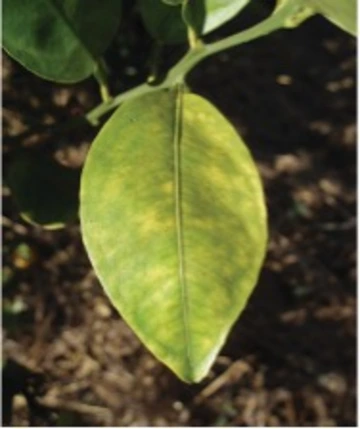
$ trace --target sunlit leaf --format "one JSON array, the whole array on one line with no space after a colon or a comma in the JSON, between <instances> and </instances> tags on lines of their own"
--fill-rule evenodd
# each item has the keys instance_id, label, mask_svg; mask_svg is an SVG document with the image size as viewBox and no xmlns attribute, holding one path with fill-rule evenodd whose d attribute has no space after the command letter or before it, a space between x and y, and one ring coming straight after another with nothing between
<instances>
[{"instance_id":1,"label":"sunlit leaf","mask_svg":"<svg viewBox=\"0 0 360 429\"><path fill-rule=\"evenodd\" d=\"M46 79L62 82L74 82L84 79L93 73L97 66L98 57L104 52L115 34L120 20L121 8L121 0L3 0L3 46L8 53L25 67L34 73Z\"/></svg>"},{"instance_id":2,"label":"sunlit leaf","mask_svg":"<svg viewBox=\"0 0 360 429\"><path fill-rule=\"evenodd\" d=\"M17 156L10 166L7 178L7 183L18 206L21 216L28 222L41 225L45 228L51 229L62 228L66 223L76 219L79 205L78 198L80 175L79 170L68 168L61 165L49 156L40 152L35 153L25 153Z\"/></svg>"},{"instance_id":3,"label":"sunlit leaf","mask_svg":"<svg viewBox=\"0 0 360 429\"><path fill-rule=\"evenodd\" d=\"M257 170L248 150L232 126L212 104L197 95L180 93L174 89L154 93L129 101L119 108L103 128L90 149L83 172L81 186L81 222L84 241L94 268L113 304L149 349L182 379L188 382L197 382L205 376L222 346L231 327L243 309L256 283L264 255L266 243L266 217L262 187Z\"/></svg>"},{"instance_id":4,"label":"sunlit leaf","mask_svg":"<svg viewBox=\"0 0 360 429\"><path fill-rule=\"evenodd\" d=\"M184 19L195 29L197 34L206 34L222 25L234 17L248 4L250 0L200 0L196 1L190 0L186 0L184 7Z\"/></svg>"},{"instance_id":5,"label":"sunlit leaf","mask_svg":"<svg viewBox=\"0 0 360 429\"><path fill-rule=\"evenodd\" d=\"M180 43L187 40L187 29L185 21L195 28L198 34L206 34L219 27L237 14L248 4L250 0L202 0L179 2L178 7L171 7L168 2L162 2L158 0L139 0L139 9L148 32L156 39L164 43ZM184 3L184 8L183 12L180 3ZM171 6L176 6L174 2Z\"/></svg>"}]
</instances>

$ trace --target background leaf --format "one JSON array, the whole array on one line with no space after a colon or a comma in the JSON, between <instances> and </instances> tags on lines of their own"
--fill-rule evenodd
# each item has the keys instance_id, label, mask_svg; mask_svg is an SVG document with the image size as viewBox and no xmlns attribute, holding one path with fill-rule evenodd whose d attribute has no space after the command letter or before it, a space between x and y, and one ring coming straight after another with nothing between
<instances>
[{"instance_id":1,"label":"background leaf","mask_svg":"<svg viewBox=\"0 0 360 429\"><path fill-rule=\"evenodd\" d=\"M163 2L164 3L168 5L174 6L182 4L184 0L162 0Z\"/></svg>"},{"instance_id":2,"label":"background leaf","mask_svg":"<svg viewBox=\"0 0 360 429\"><path fill-rule=\"evenodd\" d=\"M78 198L80 175L80 171L62 166L51 157L41 152L31 153L26 152L16 157L10 166L7 177L7 182L18 205L22 217L28 222L41 225L46 228L51 229L61 228L68 222L75 220L77 216L79 203Z\"/></svg>"},{"instance_id":3,"label":"background leaf","mask_svg":"<svg viewBox=\"0 0 360 429\"><path fill-rule=\"evenodd\" d=\"M185 23L183 21L181 13L181 6L170 6L159 0L139 0L138 3L140 13L145 26L150 35L159 42L170 44L182 43L187 40L187 31Z\"/></svg>"},{"instance_id":4,"label":"background leaf","mask_svg":"<svg viewBox=\"0 0 360 429\"><path fill-rule=\"evenodd\" d=\"M179 1L179 7L173 2L171 7L168 2L162 2L158 0L139 0L139 9L146 27L150 34L157 40L168 44L185 42L187 39L187 29L184 20L196 29L198 34L206 34L220 26L238 14L249 2L249 0L200 0L184 2L183 19L182 12L182 8Z\"/></svg>"},{"instance_id":5,"label":"background leaf","mask_svg":"<svg viewBox=\"0 0 360 429\"><path fill-rule=\"evenodd\" d=\"M202 0L196 1L188 0L184 5L184 18L186 22L194 28L197 34L206 34L221 26L226 22L235 17L249 2L249 0Z\"/></svg>"},{"instance_id":6,"label":"background leaf","mask_svg":"<svg viewBox=\"0 0 360 429\"><path fill-rule=\"evenodd\" d=\"M34 73L46 79L67 83L79 81L91 75L96 70L98 57L104 52L114 35L120 22L121 6L121 0L3 0L3 46L8 53L25 67Z\"/></svg>"},{"instance_id":7,"label":"background leaf","mask_svg":"<svg viewBox=\"0 0 360 429\"><path fill-rule=\"evenodd\" d=\"M182 379L189 382L199 381L205 376L224 342L229 330L244 307L257 279L264 255L266 243L266 218L262 188L256 167L246 147L230 124L209 102L193 94L176 95L176 90L153 93L128 102L119 108L103 128L90 149L83 172L81 187L81 218L83 237L92 263L113 304L150 350Z\"/></svg>"}]
</instances>

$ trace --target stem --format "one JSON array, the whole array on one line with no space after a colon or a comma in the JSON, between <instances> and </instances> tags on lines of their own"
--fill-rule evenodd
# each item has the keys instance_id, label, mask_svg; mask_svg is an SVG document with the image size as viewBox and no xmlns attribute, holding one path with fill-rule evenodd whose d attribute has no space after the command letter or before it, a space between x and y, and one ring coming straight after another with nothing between
<instances>
[{"instance_id":1,"label":"stem","mask_svg":"<svg viewBox=\"0 0 360 429\"><path fill-rule=\"evenodd\" d=\"M161 58L163 47L162 43L158 41L155 41L151 52L150 65L150 72L147 81L149 84L153 84L157 81L159 72L159 66Z\"/></svg>"},{"instance_id":2,"label":"stem","mask_svg":"<svg viewBox=\"0 0 360 429\"><path fill-rule=\"evenodd\" d=\"M190 26L188 26L187 30L189 47L190 47L191 50L196 49L200 41L194 29Z\"/></svg>"},{"instance_id":3,"label":"stem","mask_svg":"<svg viewBox=\"0 0 360 429\"><path fill-rule=\"evenodd\" d=\"M199 46L189 51L169 72L169 77L176 80L175 76L180 75L184 76L196 65L204 59L212 55L235 46L243 44L266 35L272 32L283 28L286 20L296 12L299 8L299 4L297 0L289 0L283 7L279 7L271 16L249 29L228 37L217 42L205 45Z\"/></svg>"},{"instance_id":4,"label":"stem","mask_svg":"<svg viewBox=\"0 0 360 429\"><path fill-rule=\"evenodd\" d=\"M210 51L208 55L211 55L220 51L228 49L234 46L239 45L266 35L272 32L283 28L288 18L298 11L299 7L299 0L289 0L283 7L279 7L279 9L269 17L258 24L249 29L228 37L215 43L208 45Z\"/></svg>"},{"instance_id":5,"label":"stem","mask_svg":"<svg viewBox=\"0 0 360 429\"><path fill-rule=\"evenodd\" d=\"M107 82L106 70L103 62L100 60L98 64L98 68L94 74L99 83L101 93L103 102L89 112L83 118L75 118L64 124L60 124L55 126L49 126L44 128L46 133L50 133L55 130L63 131L64 129L69 130L73 129L83 124L88 123L93 126L99 125L100 118L117 107L126 100L136 98L145 94L163 89L169 88L184 82L184 78L189 71L201 61L209 56L226 49L245 43L263 36L286 26L287 21L299 10L299 0L287 0L278 7L271 16L261 22L253 27L214 43L208 44L198 43L191 49L185 55L168 73L166 79L157 85L152 85L145 83L122 93L112 98L109 93ZM34 134L32 129L12 138L11 141L15 140L21 143L25 137Z\"/></svg>"},{"instance_id":6,"label":"stem","mask_svg":"<svg viewBox=\"0 0 360 429\"><path fill-rule=\"evenodd\" d=\"M283 28L287 19L292 16L299 10L299 4L298 0L288 0L284 5L275 10L275 12L263 21L249 29L210 44L198 44L187 52L187 53L169 72L166 78L160 85L154 86L144 84L116 96L109 102L103 103L98 106L87 114L86 118L91 124L96 125L99 123L99 118L111 110L115 108L125 100L143 95L147 93L171 87L184 81L185 75L195 66L204 59L211 55L230 48L250 41L266 35L272 32Z\"/></svg>"},{"instance_id":7,"label":"stem","mask_svg":"<svg viewBox=\"0 0 360 429\"><path fill-rule=\"evenodd\" d=\"M139 86L124 92L111 99L109 102L103 103L99 105L85 115L86 120L91 124L95 126L99 124L99 119L104 115L115 108L124 101L131 98L132 99L138 97L147 93L159 90L168 86L164 86L165 81L164 83L156 86L153 86L146 83L139 85Z\"/></svg>"},{"instance_id":8,"label":"stem","mask_svg":"<svg viewBox=\"0 0 360 429\"><path fill-rule=\"evenodd\" d=\"M102 58L98 61L98 65L97 68L94 73L94 76L98 83L99 84L100 94L103 101L105 103L109 102L111 99L111 97L108 85L107 78L107 73L105 64Z\"/></svg>"}]
</instances>

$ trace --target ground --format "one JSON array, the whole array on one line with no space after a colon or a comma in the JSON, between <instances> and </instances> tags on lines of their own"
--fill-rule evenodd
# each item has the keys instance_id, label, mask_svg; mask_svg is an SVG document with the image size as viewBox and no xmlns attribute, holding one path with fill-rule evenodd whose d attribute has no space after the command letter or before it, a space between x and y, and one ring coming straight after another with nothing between
<instances>
[{"instance_id":1,"label":"ground","mask_svg":"<svg viewBox=\"0 0 360 429\"><path fill-rule=\"evenodd\" d=\"M270 235L267 256L256 288L245 311L238 320L208 377L199 385L188 385L181 382L146 350L108 301L92 269L82 243L79 224L75 222L62 230L46 231L21 220L10 190L3 182L3 355L4 425L124 426L355 426L356 392L356 314L355 231L356 227L355 48L355 40L320 18L313 19L294 31L284 31L223 53L207 60L191 73L189 84L194 91L210 99L234 124L253 153L264 183L269 214ZM4 174L19 145L46 145L80 165L97 130L88 128L49 135L43 133L44 126L65 121L88 110L99 102L96 84L90 80L70 87L45 82L26 71L5 55L3 64L4 130ZM113 90L118 91L142 80L143 46L135 36L131 42L138 50L138 56L128 57L120 39L113 49L123 54L120 72L113 72ZM110 51L107 56L113 70L117 65ZM225 33L239 25L235 22L224 29ZM20 253L25 244L31 258ZM169 58L180 51L169 49Z\"/></svg>"}]
</instances>

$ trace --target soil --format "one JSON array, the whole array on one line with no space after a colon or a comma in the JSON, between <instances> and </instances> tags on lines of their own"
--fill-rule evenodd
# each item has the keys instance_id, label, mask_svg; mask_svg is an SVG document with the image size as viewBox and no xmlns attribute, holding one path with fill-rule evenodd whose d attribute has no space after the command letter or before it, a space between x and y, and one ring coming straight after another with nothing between
<instances>
[{"instance_id":1,"label":"soil","mask_svg":"<svg viewBox=\"0 0 360 429\"><path fill-rule=\"evenodd\" d=\"M191 73L189 84L194 91L211 100L237 128L252 152L263 178L268 206L270 235L267 255L259 281L246 309L238 320L208 377L198 385L185 385L150 354L112 307L94 273L83 246L78 222L57 231L46 231L21 220L10 190L3 182L3 425L99 426L356 426L356 211L355 40L317 16L295 30L283 31L220 54L203 62ZM43 132L52 124L60 124L87 111L99 102L97 86L91 79L73 86L52 84L34 76L5 55L3 59L4 173L19 147L44 146L80 165L97 130L90 127L53 133ZM149 43L141 44L141 26L138 33L127 40L128 48L136 49L137 55L129 56L120 37L106 55L113 75L112 88L116 92L141 82L146 71L143 60L149 49ZM232 31L263 12L256 11L241 20L236 20L209 38L217 38ZM181 48L170 48L167 57L170 62L181 53ZM114 52L122 53L121 61L114 61Z\"/></svg>"}]
</instances>

